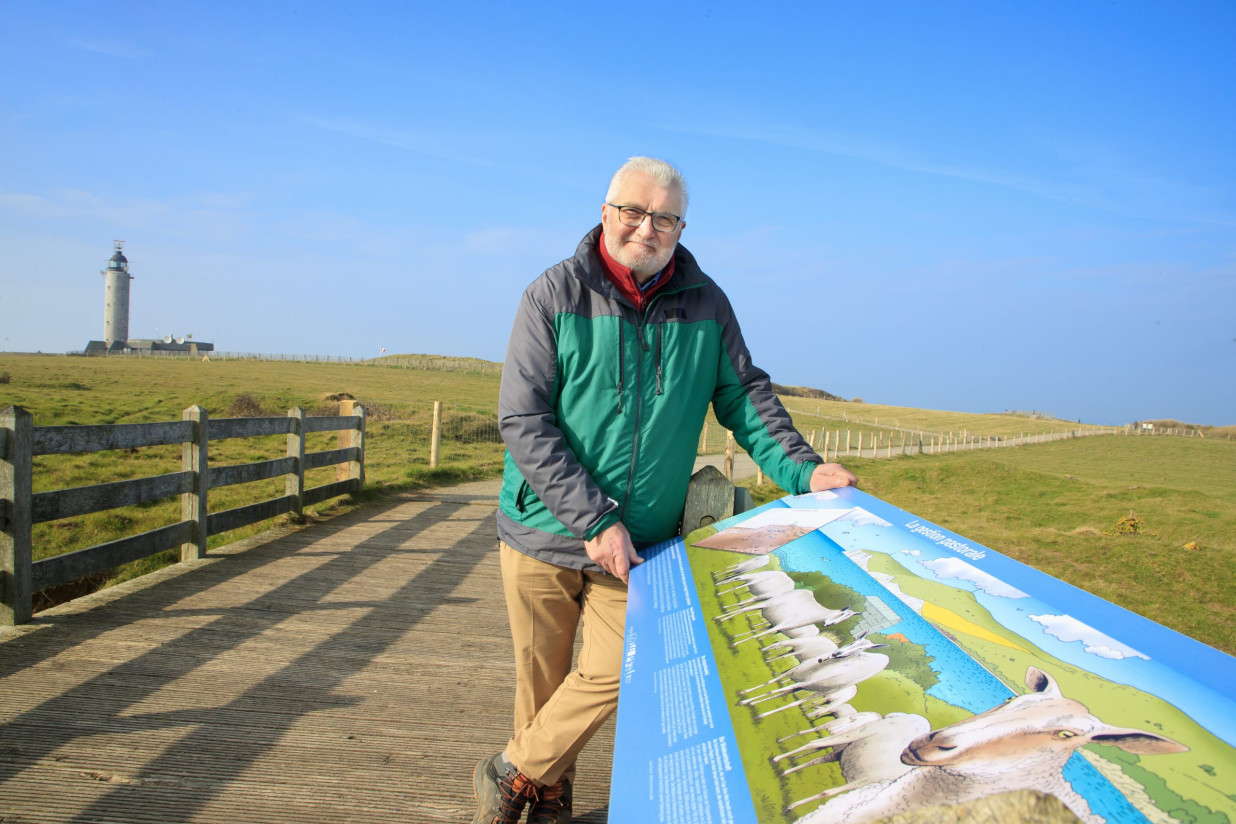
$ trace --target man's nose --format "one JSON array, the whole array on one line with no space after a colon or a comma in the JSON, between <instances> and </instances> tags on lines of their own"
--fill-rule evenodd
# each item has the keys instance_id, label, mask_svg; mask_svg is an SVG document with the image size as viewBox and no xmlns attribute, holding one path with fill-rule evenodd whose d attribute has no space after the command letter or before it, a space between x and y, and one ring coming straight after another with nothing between
<instances>
[{"instance_id":1,"label":"man's nose","mask_svg":"<svg viewBox=\"0 0 1236 824\"><path fill-rule=\"evenodd\" d=\"M647 215L637 229L637 233L642 237L654 237L657 233L652 224L652 215Z\"/></svg>"}]
</instances>

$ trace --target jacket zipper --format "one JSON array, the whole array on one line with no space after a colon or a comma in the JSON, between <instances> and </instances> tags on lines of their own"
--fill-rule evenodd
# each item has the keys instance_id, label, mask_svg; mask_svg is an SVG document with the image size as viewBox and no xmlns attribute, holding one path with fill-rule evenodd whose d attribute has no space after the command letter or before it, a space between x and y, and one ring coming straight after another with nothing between
<instances>
[{"instance_id":1,"label":"jacket zipper","mask_svg":"<svg viewBox=\"0 0 1236 824\"><path fill-rule=\"evenodd\" d=\"M632 449L627 481L620 510L620 519L625 519L627 505L635 471L639 444L640 424L642 409L642 369L637 361L635 397L636 401ZM645 321L650 311L663 293L659 293L652 298L642 314L636 309L637 317L636 329L642 348L646 351L650 350L644 335ZM661 348L660 327L658 323L657 363L656 367L657 381L657 394L661 395ZM620 354L620 367L623 360Z\"/></svg>"},{"instance_id":2,"label":"jacket zipper","mask_svg":"<svg viewBox=\"0 0 1236 824\"><path fill-rule=\"evenodd\" d=\"M623 319L619 316L618 323L618 356L619 370L617 382L617 410L620 415L623 410L623 394L625 370L624 338L623 331Z\"/></svg>"},{"instance_id":3,"label":"jacket zipper","mask_svg":"<svg viewBox=\"0 0 1236 824\"><path fill-rule=\"evenodd\" d=\"M662 331L664 327L664 322L657 324L656 368L656 373L657 385L656 394L661 396L662 392Z\"/></svg>"}]
</instances>

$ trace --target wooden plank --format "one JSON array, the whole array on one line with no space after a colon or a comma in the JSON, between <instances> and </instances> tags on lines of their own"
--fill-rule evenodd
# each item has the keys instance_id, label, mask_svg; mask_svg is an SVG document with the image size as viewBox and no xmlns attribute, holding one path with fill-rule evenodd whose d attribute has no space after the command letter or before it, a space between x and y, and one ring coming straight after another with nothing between
<instances>
[{"instance_id":1,"label":"wooden plank","mask_svg":"<svg viewBox=\"0 0 1236 824\"><path fill-rule=\"evenodd\" d=\"M226 561L160 571L157 585L134 581L48 612L41 630L0 640L4 669L4 745L0 749L0 772L6 776L0 818L54 824L92 820L161 824L229 824L262 821L308 824L452 824L473 817L472 770L479 758L502 749L510 734L513 668L497 558L492 539L492 505L460 504L452 494L385 505L332 518L330 525L265 536L217 552ZM575 793L575 824L605 824L613 722L609 721L580 755Z\"/></svg>"},{"instance_id":2,"label":"wooden plank","mask_svg":"<svg viewBox=\"0 0 1236 824\"><path fill-rule=\"evenodd\" d=\"M210 420L208 432L210 441L247 437L254 437L274 435L284 435L294 431L294 419L283 417L264 417L260 418L222 418Z\"/></svg>"},{"instance_id":3,"label":"wooden plank","mask_svg":"<svg viewBox=\"0 0 1236 824\"><path fill-rule=\"evenodd\" d=\"M280 497L249 505L209 514L207 518L207 527L209 535L215 535L271 518L294 510L297 496L284 495Z\"/></svg>"},{"instance_id":4,"label":"wooden plank","mask_svg":"<svg viewBox=\"0 0 1236 824\"><path fill-rule=\"evenodd\" d=\"M37 591L111 569L126 563L144 558L161 551L173 548L191 539L193 535L193 523L184 521L78 551L55 556L33 563L32 588Z\"/></svg>"},{"instance_id":5,"label":"wooden plank","mask_svg":"<svg viewBox=\"0 0 1236 824\"><path fill-rule=\"evenodd\" d=\"M341 463L359 460L359 450L355 447L347 447L345 448L305 454L304 459L306 469L335 465Z\"/></svg>"},{"instance_id":6,"label":"wooden plank","mask_svg":"<svg viewBox=\"0 0 1236 824\"><path fill-rule=\"evenodd\" d=\"M192 439L192 424L183 421L132 424L43 426L34 427L34 455L67 454L77 454L109 450L176 444Z\"/></svg>"},{"instance_id":7,"label":"wooden plank","mask_svg":"<svg viewBox=\"0 0 1236 824\"><path fill-rule=\"evenodd\" d=\"M217 467L211 467L209 471L209 488L215 488L277 477L296 471L296 462L294 458L285 457L255 463Z\"/></svg>"},{"instance_id":8,"label":"wooden plank","mask_svg":"<svg viewBox=\"0 0 1236 824\"><path fill-rule=\"evenodd\" d=\"M358 417L351 415L343 415L339 416L318 416L305 418L305 432L315 432L345 430L354 430L358 428Z\"/></svg>"},{"instance_id":9,"label":"wooden plank","mask_svg":"<svg viewBox=\"0 0 1236 824\"><path fill-rule=\"evenodd\" d=\"M196 478L196 473L181 471L157 476L35 493L32 500L32 523L39 523L126 506L130 506L158 500L192 491Z\"/></svg>"},{"instance_id":10,"label":"wooden plank","mask_svg":"<svg viewBox=\"0 0 1236 824\"><path fill-rule=\"evenodd\" d=\"M305 490L303 497L303 506L309 506L340 495L349 494L358 490L355 480L348 480L338 481Z\"/></svg>"}]
</instances>

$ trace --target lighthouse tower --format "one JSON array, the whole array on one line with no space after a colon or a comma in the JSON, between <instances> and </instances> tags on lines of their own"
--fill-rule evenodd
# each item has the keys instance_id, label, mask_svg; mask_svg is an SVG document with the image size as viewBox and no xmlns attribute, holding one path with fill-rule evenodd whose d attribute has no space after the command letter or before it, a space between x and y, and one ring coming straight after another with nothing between
<instances>
[{"instance_id":1,"label":"lighthouse tower","mask_svg":"<svg viewBox=\"0 0 1236 824\"><path fill-rule=\"evenodd\" d=\"M109 260L107 269L101 272L105 279L105 306L103 339L107 349L126 347L129 337L129 301L131 276L128 270L128 261L122 252L124 240L116 240L114 244L114 253Z\"/></svg>"}]
</instances>

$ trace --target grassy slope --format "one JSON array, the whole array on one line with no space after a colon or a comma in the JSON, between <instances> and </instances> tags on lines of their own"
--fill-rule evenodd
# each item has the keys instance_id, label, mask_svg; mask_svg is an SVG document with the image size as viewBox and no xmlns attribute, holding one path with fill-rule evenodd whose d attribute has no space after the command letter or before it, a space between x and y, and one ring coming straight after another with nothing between
<instances>
[{"instance_id":1,"label":"grassy slope","mask_svg":"<svg viewBox=\"0 0 1236 824\"><path fill-rule=\"evenodd\" d=\"M1039 446L850 462L871 494L1231 653L1236 646L1236 443L1217 439L1114 436L1061 441ZM348 392L372 408L395 410L400 421L370 420L366 473L371 486L397 489L497 474L502 450L496 442L444 444L442 470L428 471L424 432L432 400L478 410L495 410L499 379L494 373L389 368L352 364L124 359L0 355L0 375L9 374L10 383L0 385L0 407L16 403L32 411L36 425L134 422L179 419L184 408L197 403L222 416L238 395L251 394L273 415L297 404L311 411L323 406L325 395ZM819 415L861 417L872 426L1005 435L1076 428L1065 422L788 398L804 429ZM179 449L172 447L129 454L103 453L72 459L40 459L35 487L47 489L179 470ZM104 540L103 534L151 528L180 516L177 501L155 505L45 525L35 548L42 556ZM235 463L283 455L282 438L221 448L216 456ZM1133 509L1144 530L1135 537L1102 535ZM211 510L243 501L225 498L222 489ZM1197 541L1197 551L1182 547Z\"/></svg>"},{"instance_id":2,"label":"grassy slope","mask_svg":"<svg viewBox=\"0 0 1236 824\"><path fill-rule=\"evenodd\" d=\"M197 403L216 416L222 415L238 394L252 394L277 415L296 405L310 410L322 405L324 395L347 392L360 400L385 406L440 400L446 402L495 408L499 378L491 374L374 367L360 364L113 358L80 358L57 356L0 356L0 374L9 373L11 382L0 386L0 407L15 403L33 413L36 425L122 423L180 419L182 410Z\"/></svg>"}]
</instances>

